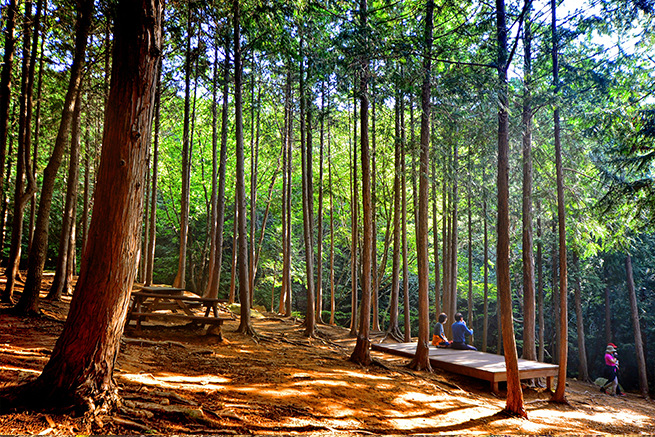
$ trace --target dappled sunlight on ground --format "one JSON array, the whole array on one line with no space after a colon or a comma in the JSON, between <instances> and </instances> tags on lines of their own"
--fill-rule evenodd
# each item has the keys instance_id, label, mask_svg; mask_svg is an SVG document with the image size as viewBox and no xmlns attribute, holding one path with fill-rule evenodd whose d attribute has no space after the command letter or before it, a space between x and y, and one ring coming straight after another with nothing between
<instances>
[{"instance_id":1,"label":"dappled sunlight on ground","mask_svg":"<svg viewBox=\"0 0 655 437\"><path fill-rule=\"evenodd\" d=\"M114 372L120 395L135 409L120 409L96 422L84 425L77 419L65 415L19 414L0 416L0 434L36 434L50 428L65 434L144 434L148 432L164 434L333 434L337 433L486 435L491 434L634 434L651 432L655 428L655 405L630 394L625 398L616 398L601 394L591 385L569 380L567 390L570 406L549 403L550 394L544 389L524 389L529 421L500 414L505 406L504 397L490 394L488 382L436 370L433 374L407 369L408 359L372 350L372 358L382 364L363 367L348 360L355 342L347 329L319 325L320 337L309 339L303 336L304 328L293 319L271 316L253 321L259 335L256 339L236 333L238 321L227 322L223 327L223 342L198 327L145 323L140 331L128 325ZM48 304L49 317L25 319L0 314L0 385L35 377L45 365L62 325L66 304Z\"/></svg>"}]
</instances>

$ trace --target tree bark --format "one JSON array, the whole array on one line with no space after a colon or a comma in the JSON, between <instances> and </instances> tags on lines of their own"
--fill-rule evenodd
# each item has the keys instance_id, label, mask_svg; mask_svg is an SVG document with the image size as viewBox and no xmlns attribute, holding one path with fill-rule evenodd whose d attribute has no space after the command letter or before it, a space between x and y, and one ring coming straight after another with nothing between
<instances>
[{"instance_id":1,"label":"tree bark","mask_svg":"<svg viewBox=\"0 0 655 437\"><path fill-rule=\"evenodd\" d=\"M630 254L627 254L625 259L626 277L630 303L632 324L634 333L635 346L639 378L639 387L641 395L645 398L648 398L648 386L645 357L639 318L639 312L634 284L632 263Z\"/></svg>"},{"instance_id":2,"label":"tree bark","mask_svg":"<svg viewBox=\"0 0 655 437\"><path fill-rule=\"evenodd\" d=\"M88 244L76 290L63 331L54 348L50 360L37 380L19 389L13 388L3 391L2 409L25 407L84 411L112 405L117 398L117 389L112 376L135 274L135 264L138 251L143 201L143 185L147 168L146 164L150 140L158 59L161 47L161 4L157 2L121 1L118 6L111 91L106 116L101 163L98 174L97 197L106 201L98 201L94 209Z\"/></svg>"},{"instance_id":3,"label":"tree bark","mask_svg":"<svg viewBox=\"0 0 655 437\"><path fill-rule=\"evenodd\" d=\"M507 39L507 32L504 0L496 0L497 35L498 45L498 72L500 87L498 94L499 101L498 118L498 201L497 284L502 314L502 333L504 341L505 361L507 376L507 398L505 410L511 414L523 417L527 417L523 401L523 396L519 378L518 359L514 334L510 277L509 251L510 247L509 220L509 140L508 133L509 129L508 110L509 105L507 75L508 62Z\"/></svg>"},{"instance_id":4,"label":"tree bark","mask_svg":"<svg viewBox=\"0 0 655 437\"><path fill-rule=\"evenodd\" d=\"M76 99L81 87L83 66L89 32L91 24L94 6L92 1L84 0L80 4L75 42L75 51L67 93L57 136L49 162L44 171L39 205L33 242L29 255L28 272L23 294L16 307L17 312L24 314L33 314L39 312L39 296L47 252L50 215L57 173L61 163L68 140Z\"/></svg>"},{"instance_id":5,"label":"tree bark","mask_svg":"<svg viewBox=\"0 0 655 437\"><path fill-rule=\"evenodd\" d=\"M429 172L430 126L430 92L431 70L431 56L433 25L433 16L434 4L433 0L427 0L426 5L425 33L424 37L425 47L423 63L423 78L421 98L421 122L420 141L418 211L417 253L419 292L419 336L415 356L408 366L413 369L432 371L429 356L430 328L429 317L429 271L428 238L428 202Z\"/></svg>"}]
</instances>

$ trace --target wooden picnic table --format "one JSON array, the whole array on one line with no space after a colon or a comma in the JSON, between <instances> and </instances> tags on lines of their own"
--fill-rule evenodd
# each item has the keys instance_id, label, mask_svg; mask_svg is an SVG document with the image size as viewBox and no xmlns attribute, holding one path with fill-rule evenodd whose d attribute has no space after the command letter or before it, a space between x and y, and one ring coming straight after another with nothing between
<instances>
[{"instance_id":1,"label":"wooden picnic table","mask_svg":"<svg viewBox=\"0 0 655 437\"><path fill-rule=\"evenodd\" d=\"M203 325L212 325L218 328L213 332L222 337L220 329L223 322L235 319L231 317L221 317L218 313L218 303L226 303L228 299L208 298L185 295L185 288L148 286L131 293L132 301L127 318L127 324L131 320L136 320L137 329L141 329L141 321L147 319L162 319L187 321ZM195 307L201 307L205 309L203 317L195 314L191 309Z\"/></svg>"}]
</instances>

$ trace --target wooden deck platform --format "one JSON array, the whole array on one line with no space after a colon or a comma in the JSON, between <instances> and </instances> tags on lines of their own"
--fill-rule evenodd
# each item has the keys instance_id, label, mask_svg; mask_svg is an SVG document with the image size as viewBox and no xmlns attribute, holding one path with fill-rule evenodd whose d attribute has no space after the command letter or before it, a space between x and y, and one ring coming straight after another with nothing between
<instances>
[{"instance_id":1,"label":"wooden deck platform","mask_svg":"<svg viewBox=\"0 0 655 437\"><path fill-rule=\"evenodd\" d=\"M504 356L477 351L464 351L445 348L436 348L431 345L429 354L431 365L451 372L489 381L491 385L492 392L498 393L498 382L507 381L507 377ZM548 390L552 389L552 378L558 374L558 365L519 359L519 373L521 379L527 379L545 377ZM415 354L417 343L386 343L384 344L372 344L372 349L383 352L412 358Z\"/></svg>"}]
</instances>

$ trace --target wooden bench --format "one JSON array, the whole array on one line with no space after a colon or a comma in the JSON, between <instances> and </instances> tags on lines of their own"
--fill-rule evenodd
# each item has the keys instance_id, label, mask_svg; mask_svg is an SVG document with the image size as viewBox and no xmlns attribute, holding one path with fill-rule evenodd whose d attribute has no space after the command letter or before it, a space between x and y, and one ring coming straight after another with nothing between
<instances>
[{"instance_id":1,"label":"wooden bench","mask_svg":"<svg viewBox=\"0 0 655 437\"><path fill-rule=\"evenodd\" d=\"M163 287L145 287L140 291L131 292L132 301L126 323L132 320L136 320L137 329L141 329L141 321L151 318L186 321L202 325L212 325L218 328L211 332L222 338L220 328L225 321L234 320L234 317L219 317L217 303L226 303L228 299L207 298L195 296L186 296L183 288ZM203 316L196 315L191 309L194 304L206 308ZM173 312L156 312L162 310L167 310ZM183 314L175 312L181 310Z\"/></svg>"}]
</instances>

